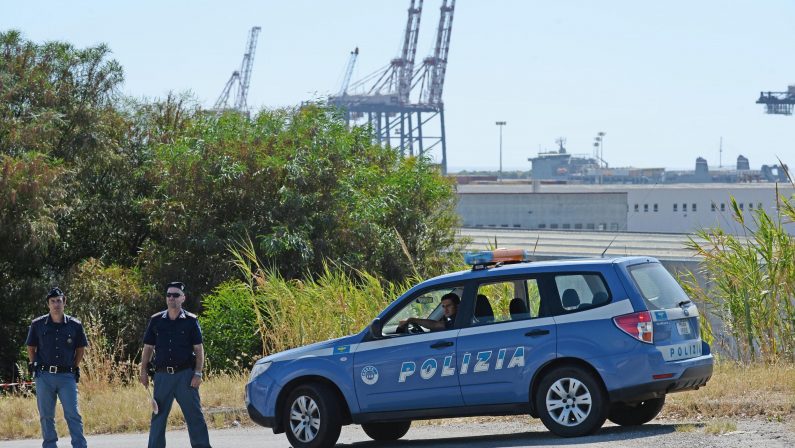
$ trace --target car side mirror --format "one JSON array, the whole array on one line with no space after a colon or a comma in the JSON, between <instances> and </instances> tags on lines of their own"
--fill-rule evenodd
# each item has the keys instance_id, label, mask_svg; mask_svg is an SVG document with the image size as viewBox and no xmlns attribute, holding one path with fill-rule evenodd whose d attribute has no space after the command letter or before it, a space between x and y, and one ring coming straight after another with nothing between
<instances>
[{"instance_id":1,"label":"car side mirror","mask_svg":"<svg viewBox=\"0 0 795 448\"><path fill-rule=\"evenodd\" d=\"M370 333L373 339L379 339L383 338L383 324L380 318L375 318L370 325Z\"/></svg>"}]
</instances>

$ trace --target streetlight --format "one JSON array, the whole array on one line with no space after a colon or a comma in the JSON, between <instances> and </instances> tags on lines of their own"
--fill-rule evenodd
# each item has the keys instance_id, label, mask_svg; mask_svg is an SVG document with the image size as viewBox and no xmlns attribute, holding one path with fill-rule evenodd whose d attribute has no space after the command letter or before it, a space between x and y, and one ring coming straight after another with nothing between
<instances>
[{"instance_id":1,"label":"streetlight","mask_svg":"<svg viewBox=\"0 0 795 448\"><path fill-rule=\"evenodd\" d=\"M500 157L498 182L502 180L502 131L503 127L508 123L505 121L497 121L496 120L495 125L499 126L499 133L500 137L499 142L499 155Z\"/></svg>"},{"instance_id":2,"label":"streetlight","mask_svg":"<svg viewBox=\"0 0 795 448\"><path fill-rule=\"evenodd\" d=\"M608 165L604 162L603 153L603 147L604 137L607 133L600 131L595 138L594 146L596 149L599 167L599 183L602 184L602 164L604 163L605 167Z\"/></svg>"}]
</instances>

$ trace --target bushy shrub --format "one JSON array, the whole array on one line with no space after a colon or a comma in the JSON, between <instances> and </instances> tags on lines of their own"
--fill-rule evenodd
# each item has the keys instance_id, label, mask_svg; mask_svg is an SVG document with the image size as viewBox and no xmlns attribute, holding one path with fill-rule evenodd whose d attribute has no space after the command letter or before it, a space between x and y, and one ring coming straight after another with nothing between
<instances>
[{"instance_id":1,"label":"bushy shrub","mask_svg":"<svg viewBox=\"0 0 795 448\"><path fill-rule=\"evenodd\" d=\"M202 329L207 363L209 368L215 370L237 370L242 368L249 369L251 362L262 352L260 338L257 334L257 325L252 291L243 283L238 281L228 281L215 288L212 293L204 297L203 304L204 309L200 317L200 324Z\"/></svg>"},{"instance_id":2,"label":"bushy shrub","mask_svg":"<svg viewBox=\"0 0 795 448\"><path fill-rule=\"evenodd\" d=\"M80 264L71 272L63 286L67 298L66 305L66 313L85 320L94 320L102 323L104 336L112 343L119 341L122 345L121 349L115 346L113 352L123 360L130 356L135 357L142 347L143 334L151 314L164 306L164 299L158 301L153 289L141 285L141 277L137 270L114 265L106 266L97 259L88 259Z\"/></svg>"}]
</instances>

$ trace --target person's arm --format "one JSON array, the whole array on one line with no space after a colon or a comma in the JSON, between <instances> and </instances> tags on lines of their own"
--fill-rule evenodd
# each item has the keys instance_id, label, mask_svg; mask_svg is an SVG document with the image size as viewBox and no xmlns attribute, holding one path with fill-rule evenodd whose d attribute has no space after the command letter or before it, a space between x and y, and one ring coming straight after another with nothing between
<instances>
[{"instance_id":1,"label":"person's arm","mask_svg":"<svg viewBox=\"0 0 795 448\"><path fill-rule=\"evenodd\" d=\"M445 326L444 322L430 319L426 319L410 317L406 320L407 324L414 323L429 329L433 331L437 331L444 330Z\"/></svg>"},{"instance_id":2,"label":"person's arm","mask_svg":"<svg viewBox=\"0 0 795 448\"><path fill-rule=\"evenodd\" d=\"M77 346L75 352L74 361L73 365L78 368L83 358L85 353L85 349L88 345L87 337L86 337L84 329L81 324L78 330L77 339Z\"/></svg>"},{"instance_id":3,"label":"person's arm","mask_svg":"<svg viewBox=\"0 0 795 448\"><path fill-rule=\"evenodd\" d=\"M33 323L29 328L28 334L26 339L26 343L29 361L28 366L29 373L31 377L35 376L35 365L38 346L38 339L35 328Z\"/></svg>"},{"instance_id":4,"label":"person's arm","mask_svg":"<svg viewBox=\"0 0 795 448\"><path fill-rule=\"evenodd\" d=\"M75 350L74 363L74 367L79 367L79 365L84 357L85 347L77 347Z\"/></svg>"},{"instance_id":5,"label":"person's arm","mask_svg":"<svg viewBox=\"0 0 795 448\"><path fill-rule=\"evenodd\" d=\"M198 388L202 381L203 375L204 353L203 348L203 344L197 344L193 346L194 352L196 357L196 361L194 369L194 375L191 381L191 387Z\"/></svg>"},{"instance_id":6,"label":"person's arm","mask_svg":"<svg viewBox=\"0 0 795 448\"><path fill-rule=\"evenodd\" d=\"M144 344L143 352L142 352L140 368L139 379L140 383L146 387L148 387L149 381L148 374L147 370L149 362L151 361L154 350L154 345Z\"/></svg>"}]
</instances>

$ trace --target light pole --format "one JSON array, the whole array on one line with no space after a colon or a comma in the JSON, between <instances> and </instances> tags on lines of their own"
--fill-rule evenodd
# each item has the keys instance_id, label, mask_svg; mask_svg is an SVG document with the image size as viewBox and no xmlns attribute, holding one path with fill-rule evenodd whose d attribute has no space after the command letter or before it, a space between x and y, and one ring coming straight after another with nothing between
<instances>
[{"instance_id":1,"label":"light pole","mask_svg":"<svg viewBox=\"0 0 795 448\"><path fill-rule=\"evenodd\" d=\"M595 138L594 146L596 149L598 161L599 169L599 183L602 184L602 175L603 163L606 167L603 156L603 145L604 137L607 133L600 131Z\"/></svg>"},{"instance_id":2,"label":"light pole","mask_svg":"<svg viewBox=\"0 0 795 448\"><path fill-rule=\"evenodd\" d=\"M499 126L499 158L500 156L499 163L499 172L498 181L502 181L502 128L508 123L505 121L495 121L495 125Z\"/></svg>"}]
</instances>

